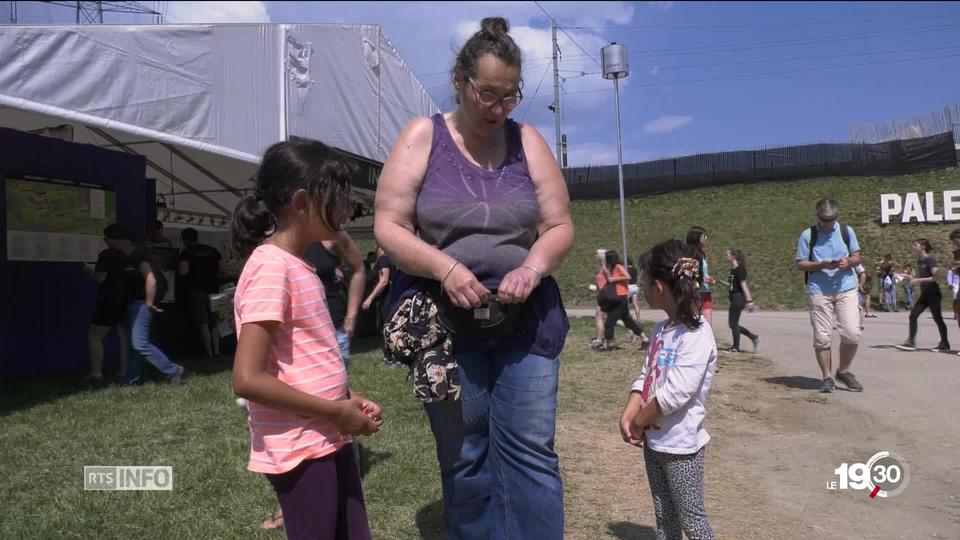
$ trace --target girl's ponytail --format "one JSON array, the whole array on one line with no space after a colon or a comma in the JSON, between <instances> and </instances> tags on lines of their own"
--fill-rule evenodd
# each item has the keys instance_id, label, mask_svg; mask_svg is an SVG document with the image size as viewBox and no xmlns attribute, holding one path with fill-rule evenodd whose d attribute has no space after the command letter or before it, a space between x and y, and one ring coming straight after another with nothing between
<instances>
[{"instance_id":1,"label":"girl's ponytail","mask_svg":"<svg viewBox=\"0 0 960 540\"><path fill-rule=\"evenodd\" d=\"M248 195L241 200L236 207L232 218L231 227L234 247L242 257L247 257L272 231L276 226L276 216L267 206L264 202L253 195Z\"/></svg>"}]
</instances>

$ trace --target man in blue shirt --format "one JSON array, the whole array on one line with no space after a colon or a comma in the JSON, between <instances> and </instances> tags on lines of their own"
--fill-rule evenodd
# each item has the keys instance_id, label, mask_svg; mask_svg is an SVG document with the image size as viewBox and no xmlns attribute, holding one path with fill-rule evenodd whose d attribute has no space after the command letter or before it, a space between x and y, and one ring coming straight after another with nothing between
<instances>
[{"instance_id":1,"label":"man in blue shirt","mask_svg":"<svg viewBox=\"0 0 960 540\"><path fill-rule=\"evenodd\" d=\"M811 228L804 230L799 239L796 252L797 268L808 275L807 289L810 296L810 316L814 334L814 348L822 373L821 392L832 392L835 388L832 372L832 358L831 351L834 329L838 327L841 338L839 367L835 376L852 391L860 392L863 388L849 370L858 348L860 333L856 266L861 263L860 247L853 229L845 225L847 239L837 222L839 211L836 201L826 197L818 202L816 208L818 220L815 238L811 251Z\"/></svg>"}]
</instances>

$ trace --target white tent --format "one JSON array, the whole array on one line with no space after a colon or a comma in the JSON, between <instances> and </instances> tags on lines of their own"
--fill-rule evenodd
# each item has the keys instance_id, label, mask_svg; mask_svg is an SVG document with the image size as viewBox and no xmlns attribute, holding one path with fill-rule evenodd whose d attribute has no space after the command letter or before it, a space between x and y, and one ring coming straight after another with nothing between
<instances>
[{"instance_id":1,"label":"white tent","mask_svg":"<svg viewBox=\"0 0 960 540\"><path fill-rule=\"evenodd\" d=\"M0 26L0 126L36 132L146 156L148 177L157 179L157 193L163 194L168 210L161 217L206 217L208 225L220 226L250 182L262 152L270 145L293 136L315 138L373 162L383 162L402 127L413 117L437 113L437 106L377 25L242 24L238 25Z\"/></svg>"}]
</instances>

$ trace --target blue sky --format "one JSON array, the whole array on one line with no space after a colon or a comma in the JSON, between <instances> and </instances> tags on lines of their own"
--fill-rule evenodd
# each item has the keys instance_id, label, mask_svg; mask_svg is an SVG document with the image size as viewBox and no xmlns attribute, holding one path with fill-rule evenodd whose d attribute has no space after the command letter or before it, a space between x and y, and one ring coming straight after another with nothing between
<instances>
[{"instance_id":1,"label":"blue sky","mask_svg":"<svg viewBox=\"0 0 960 540\"><path fill-rule=\"evenodd\" d=\"M612 83L601 79L598 66L577 45L599 60L599 49L611 40L629 45L631 54L631 75L621 85L624 159L633 161L698 152L782 144L847 140L849 123L884 121L900 116L923 114L960 99L960 3L886 2L826 3L543 2L539 4L567 30L559 33L565 94L563 127L569 139L571 164L616 163L616 139ZM141 2L147 6L165 5L168 22L334 22L379 24L444 111L453 107L447 77L455 46L476 29L483 16L502 15L511 20L513 34L525 51L525 100L512 116L537 127L552 146L554 137L553 114L546 107L553 102L549 19L534 2ZM71 10L20 2L20 23L72 22ZM129 16L108 15L105 22L133 22Z\"/></svg>"}]
</instances>

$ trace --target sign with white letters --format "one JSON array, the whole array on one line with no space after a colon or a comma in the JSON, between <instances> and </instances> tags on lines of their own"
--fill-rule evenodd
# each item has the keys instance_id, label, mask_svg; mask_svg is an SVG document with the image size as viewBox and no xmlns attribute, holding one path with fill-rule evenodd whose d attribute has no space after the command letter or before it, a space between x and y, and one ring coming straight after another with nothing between
<instances>
[{"instance_id":1,"label":"sign with white letters","mask_svg":"<svg viewBox=\"0 0 960 540\"><path fill-rule=\"evenodd\" d=\"M893 222L900 223L916 222L921 223L938 223L956 221L960 221L960 190L950 190L939 193L935 192L918 193L914 192L902 194L880 194L881 224L888 224Z\"/></svg>"}]
</instances>

